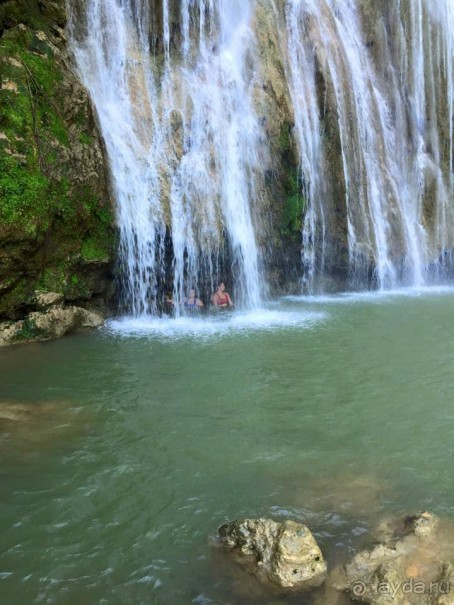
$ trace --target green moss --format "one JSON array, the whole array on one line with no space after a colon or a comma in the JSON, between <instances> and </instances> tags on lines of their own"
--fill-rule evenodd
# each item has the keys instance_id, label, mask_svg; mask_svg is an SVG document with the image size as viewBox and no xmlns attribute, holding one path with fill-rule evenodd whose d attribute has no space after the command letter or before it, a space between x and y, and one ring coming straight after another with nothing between
<instances>
[{"instance_id":1,"label":"green moss","mask_svg":"<svg viewBox=\"0 0 454 605\"><path fill-rule=\"evenodd\" d=\"M25 341L32 340L40 335L40 330L36 326L35 322L31 318L27 318L23 321L21 329L16 332L14 336L13 340L18 342L21 341Z\"/></svg>"},{"instance_id":2,"label":"green moss","mask_svg":"<svg viewBox=\"0 0 454 605\"><path fill-rule=\"evenodd\" d=\"M36 289L52 292L59 292L64 293L68 283L67 270L66 264L62 263L56 266L46 267L36 285Z\"/></svg>"},{"instance_id":3,"label":"green moss","mask_svg":"<svg viewBox=\"0 0 454 605\"><path fill-rule=\"evenodd\" d=\"M50 188L47 179L33 166L25 168L15 158L2 158L0 165L0 223L9 224L14 224L21 227L23 231L30 235L36 234L38 228L46 229L49 219L48 212Z\"/></svg>"},{"instance_id":4,"label":"green moss","mask_svg":"<svg viewBox=\"0 0 454 605\"><path fill-rule=\"evenodd\" d=\"M109 257L111 253L112 249L112 243L109 238L103 239L99 237L91 237L87 239L83 242L81 251L83 260L88 262L97 260L102 261Z\"/></svg>"},{"instance_id":5,"label":"green moss","mask_svg":"<svg viewBox=\"0 0 454 605\"><path fill-rule=\"evenodd\" d=\"M286 236L293 236L300 233L302 228L303 217L306 210L307 204L305 197L302 192L302 185L297 170L295 173L290 176L287 186L287 195L284 206L282 216L282 234Z\"/></svg>"},{"instance_id":6,"label":"green moss","mask_svg":"<svg viewBox=\"0 0 454 605\"><path fill-rule=\"evenodd\" d=\"M26 0L8 0L10 1L2 2L0 9L0 27L3 29L13 27L20 23L25 24L32 28L38 29L43 26L41 14L37 3L31 3Z\"/></svg>"},{"instance_id":7,"label":"green moss","mask_svg":"<svg viewBox=\"0 0 454 605\"><path fill-rule=\"evenodd\" d=\"M32 290L30 286L29 279L20 279L11 290L0 298L0 316L9 316L17 318L17 314L15 314L15 309L19 309L28 305L32 300Z\"/></svg>"},{"instance_id":8,"label":"green moss","mask_svg":"<svg viewBox=\"0 0 454 605\"><path fill-rule=\"evenodd\" d=\"M291 129L290 124L284 123L280 131L279 138L279 147L282 152L285 153L291 150L292 145L291 136Z\"/></svg>"},{"instance_id":9,"label":"green moss","mask_svg":"<svg viewBox=\"0 0 454 605\"><path fill-rule=\"evenodd\" d=\"M79 137L79 140L81 144L89 146L90 144L91 146L93 142L93 138L87 134L83 132L82 132Z\"/></svg>"},{"instance_id":10,"label":"green moss","mask_svg":"<svg viewBox=\"0 0 454 605\"><path fill-rule=\"evenodd\" d=\"M54 139L61 145L68 145L68 132L56 104L57 90L62 77L53 59L49 45L35 36L32 32L16 29L6 33L0 42L0 59L2 67L2 79L11 81L13 90L1 89L0 94L0 128L8 138L8 142L0 148L0 223L16 224L19 229L31 235L49 228L52 210L66 208L68 185L64 180L56 181L50 178L48 167L57 160L53 143ZM30 53L30 45L36 49L37 40L41 49L45 48L49 51L42 56Z\"/></svg>"},{"instance_id":11,"label":"green moss","mask_svg":"<svg viewBox=\"0 0 454 605\"><path fill-rule=\"evenodd\" d=\"M113 212L108 201L104 199L102 179L98 186L90 176L80 182L81 158L72 150L81 145L96 145L95 136L89 136L93 126L89 119L88 104L72 116L65 101L65 91L73 75L66 73L66 66L54 53L54 47L42 35L25 28L4 29L0 42L0 76L2 81L11 83L0 90L0 212L0 231L8 249L9 269L0 275L1 283L18 283L0 298L0 317L19 319L32 304L32 296L35 289L62 292L68 300L89 298L95 287L93 273L85 266L85 262L96 261L104 262L112 257L114 241ZM38 10L33 28L46 32L46 22ZM0 3L0 20L5 15L4 6L12 7L15 2Z\"/></svg>"}]
</instances>

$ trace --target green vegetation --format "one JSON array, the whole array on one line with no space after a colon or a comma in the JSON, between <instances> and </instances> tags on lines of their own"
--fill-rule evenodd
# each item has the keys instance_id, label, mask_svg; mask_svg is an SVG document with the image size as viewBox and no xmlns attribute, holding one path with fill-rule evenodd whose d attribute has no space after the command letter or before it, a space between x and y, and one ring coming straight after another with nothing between
<instances>
[{"instance_id":1,"label":"green vegetation","mask_svg":"<svg viewBox=\"0 0 454 605\"><path fill-rule=\"evenodd\" d=\"M47 230L54 210L60 211L72 208L68 197L68 182L66 178L53 179L50 167L56 160L56 147L68 145L68 130L55 101L62 76L55 63L50 46L45 40L39 40L32 31L16 28L5 33L0 44L0 55L3 85L0 94L0 129L2 133L2 144L0 148L0 223L10 224L30 235ZM38 47L43 54L35 54Z\"/></svg>"},{"instance_id":2,"label":"green vegetation","mask_svg":"<svg viewBox=\"0 0 454 605\"><path fill-rule=\"evenodd\" d=\"M26 0L10 0L8 1L3 1L0 7L0 25L2 29L12 28L18 24L22 23L33 29L38 29L43 27L43 22L41 13L40 13L38 4L31 3Z\"/></svg>"},{"instance_id":3,"label":"green vegetation","mask_svg":"<svg viewBox=\"0 0 454 605\"><path fill-rule=\"evenodd\" d=\"M79 137L79 140L81 144L90 146L93 142L93 138L84 132L82 132Z\"/></svg>"},{"instance_id":4,"label":"green vegetation","mask_svg":"<svg viewBox=\"0 0 454 605\"><path fill-rule=\"evenodd\" d=\"M292 146L291 133L291 128L288 123L284 123L280 131L279 138L279 147L282 153L286 153L290 151Z\"/></svg>"},{"instance_id":5,"label":"green vegetation","mask_svg":"<svg viewBox=\"0 0 454 605\"><path fill-rule=\"evenodd\" d=\"M32 340L37 337L40 333L36 326L34 320L27 318L23 321L21 329L16 332L14 336L14 340L19 342L20 341L27 341Z\"/></svg>"},{"instance_id":6,"label":"green vegetation","mask_svg":"<svg viewBox=\"0 0 454 605\"><path fill-rule=\"evenodd\" d=\"M303 218L306 208L307 203L302 191L301 179L299 177L298 171L294 171L296 173L289 178L287 186L287 195L282 215L282 234L285 236L294 236L301 233Z\"/></svg>"},{"instance_id":7,"label":"green vegetation","mask_svg":"<svg viewBox=\"0 0 454 605\"><path fill-rule=\"evenodd\" d=\"M83 270L84 264L95 261L108 262L112 258L114 242L113 212L106 194L101 165L86 167L86 148L98 144L88 112L88 104L73 108L67 92L72 90L72 74L66 70L49 32L49 23L40 13L37 2L19 2L4 3L0 8L0 77L0 236L6 245L0 255L8 259L7 270L0 274L0 282L10 284L8 290L0 299L0 317L19 318L29 304L35 289L64 292L70 299L89 298L93 284ZM99 181L89 175L100 171Z\"/></svg>"},{"instance_id":8,"label":"green vegetation","mask_svg":"<svg viewBox=\"0 0 454 605\"><path fill-rule=\"evenodd\" d=\"M107 239L103 240L97 236L97 238L89 237L83 242L81 251L83 260L88 262L96 260L100 260L109 257L110 251L109 243Z\"/></svg>"}]
</instances>

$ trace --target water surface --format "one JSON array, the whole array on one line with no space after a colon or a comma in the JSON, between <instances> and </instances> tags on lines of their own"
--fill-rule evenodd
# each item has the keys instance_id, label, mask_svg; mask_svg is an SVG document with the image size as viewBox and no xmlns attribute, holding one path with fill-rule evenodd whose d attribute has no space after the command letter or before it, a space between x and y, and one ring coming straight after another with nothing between
<instances>
[{"instance_id":1,"label":"water surface","mask_svg":"<svg viewBox=\"0 0 454 605\"><path fill-rule=\"evenodd\" d=\"M233 314L217 318L143 321L123 319L94 334L83 334L55 341L0 351L0 400L35 405L30 419L0 423L0 601L12 604L165 604L210 603L244 605L252 602L224 568L210 541L221 523L240 516L290 518L305 522L313 529L329 562L338 561L365 541L374 521L383 515L427 508L446 517L454 515L454 490L450 474L453 430L454 294L448 289L367 295L286 299L254 314Z\"/></svg>"}]
</instances>

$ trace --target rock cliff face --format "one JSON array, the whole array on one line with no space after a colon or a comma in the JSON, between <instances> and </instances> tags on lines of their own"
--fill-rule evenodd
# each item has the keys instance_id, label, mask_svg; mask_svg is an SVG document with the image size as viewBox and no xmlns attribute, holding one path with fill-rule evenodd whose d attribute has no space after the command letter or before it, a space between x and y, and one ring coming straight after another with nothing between
<instances>
[{"instance_id":1,"label":"rock cliff face","mask_svg":"<svg viewBox=\"0 0 454 605\"><path fill-rule=\"evenodd\" d=\"M267 221L262 233L266 234L259 243L268 281L272 290L289 292L293 284L299 293L303 269L301 256L302 242L301 229L306 202L301 193L301 188L298 151L294 130L294 115L287 78L283 42L279 32L284 30L284 12L282 3L266 0L258 0L253 26L256 37L259 60L261 86L257 86L255 93L255 102L257 111L263 122L270 152L267 164L264 168L264 180L261 187L262 206L267 210L263 213Z\"/></svg>"},{"instance_id":2,"label":"rock cliff face","mask_svg":"<svg viewBox=\"0 0 454 605\"><path fill-rule=\"evenodd\" d=\"M112 296L112 268L115 232L112 206L107 187L106 171L100 139L88 97L72 69L68 54L65 32L66 17L64 0L1 0L0 6L0 320L18 320L34 309L35 290L63 292L66 301L72 304L98 306L104 305Z\"/></svg>"}]
</instances>

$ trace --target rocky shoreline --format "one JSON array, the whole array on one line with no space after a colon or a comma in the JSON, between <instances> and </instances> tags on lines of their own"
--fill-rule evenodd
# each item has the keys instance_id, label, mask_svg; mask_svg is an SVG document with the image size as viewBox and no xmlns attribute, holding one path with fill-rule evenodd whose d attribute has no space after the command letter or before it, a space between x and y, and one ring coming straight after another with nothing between
<instances>
[{"instance_id":1,"label":"rocky shoreline","mask_svg":"<svg viewBox=\"0 0 454 605\"><path fill-rule=\"evenodd\" d=\"M279 523L271 519L245 519L233 521L219 528L216 543L219 548L226 553L244 579L253 576L264 590L259 600L267 596L306 595L308 591L313 591L313 599L309 602L315 605L346 605L357 602L373 605L454 605L454 529L452 524L426 511L416 514L386 519L379 523L371 534L370 544L342 563L329 568L315 539L307 526L290 520Z\"/></svg>"},{"instance_id":2,"label":"rocky shoreline","mask_svg":"<svg viewBox=\"0 0 454 605\"><path fill-rule=\"evenodd\" d=\"M105 317L98 311L87 310L81 307L65 304L65 299L63 293L43 292L36 291L34 298L35 309L22 320L5 322L0 322L0 347L21 343L42 341L59 338L69 333L82 329L93 329L101 327L104 323Z\"/></svg>"}]
</instances>

